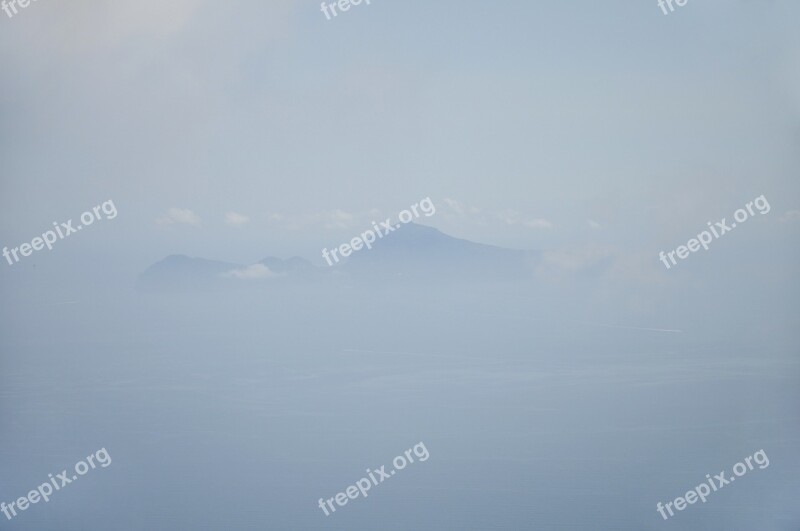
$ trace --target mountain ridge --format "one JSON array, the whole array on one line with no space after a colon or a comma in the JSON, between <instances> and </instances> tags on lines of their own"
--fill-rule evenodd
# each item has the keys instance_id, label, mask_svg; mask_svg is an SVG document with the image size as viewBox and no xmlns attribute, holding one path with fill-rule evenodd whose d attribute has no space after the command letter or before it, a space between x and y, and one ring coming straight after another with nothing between
<instances>
[{"instance_id":1,"label":"mountain ridge","mask_svg":"<svg viewBox=\"0 0 800 531\"><path fill-rule=\"evenodd\" d=\"M375 241L371 249L363 248L337 264L317 266L303 257L295 256L285 259L273 256L267 256L254 264L246 265L181 255L170 255L148 267L137 279L137 289L141 291L178 291L219 289L261 281L265 283L307 282L328 279L333 282L342 278L357 281L393 280L430 281L517 279L529 277L533 266L540 261L540 252L509 249L450 236L433 227L409 223Z\"/></svg>"}]
</instances>

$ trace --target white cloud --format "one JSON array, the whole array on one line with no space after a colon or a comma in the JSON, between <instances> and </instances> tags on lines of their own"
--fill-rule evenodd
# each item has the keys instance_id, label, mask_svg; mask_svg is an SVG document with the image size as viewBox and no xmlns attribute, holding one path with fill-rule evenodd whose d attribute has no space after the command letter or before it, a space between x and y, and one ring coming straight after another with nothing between
<instances>
[{"instance_id":1,"label":"white cloud","mask_svg":"<svg viewBox=\"0 0 800 531\"><path fill-rule=\"evenodd\" d=\"M448 198L444 198L444 203L457 214L461 216L465 215L466 211L465 204L460 201L454 199Z\"/></svg>"},{"instance_id":2,"label":"white cloud","mask_svg":"<svg viewBox=\"0 0 800 531\"><path fill-rule=\"evenodd\" d=\"M222 274L223 277L240 279L245 280L259 279L279 276L271 271L270 269L263 264L259 263L237 269L232 270Z\"/></svg>"},{"instance_id":3,"label":"white cloud","mask_svg":"<svg viewBox=\"0 0 800 531\"><path fill-rule=\"evenodd\" d=\"M243 215L232 211L225 214L225 223L230 226L239 227L244 225L250 221L248 217Z\"/></svg>"},{"instance_id":4,"label":"white cloud","mask_svg":"<svg viewBox=\"0 0 800 531\"><path fill-rule=\"evenodd\" d=\"M324 226L326 229L341 228L347 228L352 225L354 218L353 214L344 211L339 209L323 214L323 216L328 219L324 222Z\"/></svg>"},{"instance_id":5,"label":"white cloud","mask_svg":"<svg viewBox=\"0 0 800 531\"><path fill-rule=\"evenodd\" d=\"M601 227L601 225L597 222L593 220L589 219L588 222L589 227L592 229L600 229Z\"/></svg>"},{"instance_id":6,"label":"white cloud","mask_svg":"<svg viewBox=\"0 0 800 531\"><path fill-rule=\"evenodd\" d=\"M501 221L507 225L515 225L520 223L520 213L514 210L508 209L497 213L494 215Z\"/></svg>"},{"instance_id":7,"label":"white cloud","mask_svg":"<svg viewBox=\"0 0 800 531\"><path fill-rule=\"evenodd\" d=\"M451 222L465 222L480 226L484 226L498 222L507 226L525 227L535 229L549 229L554 226L549 220L542 218L529 218L520 212L512 209L506 209L498 211L492 211L473 206L452 198L444 198L443 200L448 209L444 214L445 219Z\"/></svg>"},{"instance_id":8,"label":"white cloud","mask_svg":"<svg viewBox=\"0 0 800 531\"><path fill-rule=\"evenodd\" d=\"M159 224L186 224L196 226L200 226L200 218L190 210L173 207L168 209L166 215L155 220Z\"/></svg>"},{"instance_id":9,"label":"white cloud","mask_svg":"<svg viewBox=\"0 0 800 531\"><path fill-rule=\"evenodd\" d=\"M800 220L800 210L789 210L779 219L783 222L786 223L795 221Z\"/></svg>"},{"instance_id":10,"label":"white cloud","mask_svg":"<svg viewBox=\"0 0 800 531\"><path fill-rule=\"evenodd\" d=\"M524 221L522 224L527 227L538 229L549 229L553 227L552 223L546 219L538 218L533 220Z\"/></svg>"}]
</instances>

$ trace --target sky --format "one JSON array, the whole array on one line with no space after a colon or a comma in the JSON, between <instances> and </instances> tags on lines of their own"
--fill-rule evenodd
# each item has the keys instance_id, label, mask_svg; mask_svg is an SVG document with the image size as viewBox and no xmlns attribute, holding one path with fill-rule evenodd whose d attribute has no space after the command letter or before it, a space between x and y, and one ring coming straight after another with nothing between
<instances>
[{"instance_id":1,"label":"sky","mask_svg":"<svg viewBox=\"0 0 800 531\"><path fill-rule=\"evenodd\" d=\"M641 529L662 522L652 506L764 446L775 466L684 518L685 529L709 529L709 522L781 530L796 524L798 328L800 205L800 4L795 0L690 0L665 16L656 0L531 2L371 0L327 20L317 0L195 0L38 0L9 18L0 10L0 248L15 248L98 206L113 204L115 213L12 265L0 258L0 466L8 476L0 501L12 499L48 471L108 444L114 471L28 516L43 529L104 529L121 520L143 529L174 529L174 513L186 527L253 528L321 525L315 499L357 479L361 469L423 440L431 447L431 462L393 481L400 488L324 523L371 530L377 517L403 528L550 525ZM486 244L542 252L530 283L518 285L304 285L272 290L262 258L301 256L326 268L320 249L333 248L427 198L436 214L415 220L452 236ZM173 253L235 263L245 290L148 298L133 291L138 274ZM668 270L659 259L758 197L769 207ZM186 477L204 467L218 482L186 486Z\"/></svg>"},{"instance_id":2,"label":"sky","mask_svg":"<svg viewBox=\"0 0 800 531\"><path fill-rule=\"evenodd\" d=\"M654 2L487 3L374 1L327 20L316 2L178 2L39 2L3 22L0 38L0 108L2 119L0 218L3 242L29 240L54 220L67 219L98 203L112 198L121 210L112 235L120 252L143 266L172 251L253 262L266 254L305 254L366 225L374 209L390 216L427 196L441 209L429 223L456 236L518 248L552 248L568 245L664 246L762 193L776 205L773 220L800 207L797 182L800 105L800 37L794 29L799 7L793 2L691 2L666 17ZM162 223L171 209L189 210L191 222ZM224 222L230 211L248 219L237 225Z\"/></svg>"}]
</instances>

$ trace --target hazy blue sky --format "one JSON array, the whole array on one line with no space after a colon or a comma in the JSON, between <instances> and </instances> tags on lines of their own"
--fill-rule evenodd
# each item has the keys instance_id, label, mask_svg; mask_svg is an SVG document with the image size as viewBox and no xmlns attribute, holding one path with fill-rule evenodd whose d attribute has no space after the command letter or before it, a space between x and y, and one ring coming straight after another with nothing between
<instances>
[{"instance_id":1,"label":"hazy blue sky","mask_svg":"<svg viewBox=\"0 0 800 531\"><path fill-rule=\"evenodd\" d=\"M663 523L654 506L680 495L704 477L764 448L773 464L667 523L675 529L798 529L798 399L800 183L800 4L795 0L692 0L665 17L656 0L472 1L371 0L327 21L318 1L268 0L37 0L10 19L0 10L0 246L13 248L105 201L113 200L118 217L103 220L10 266L0 257L0 498L7 503L88 453L106 446L115 463L10 523L10 529L309 529L521 529L656 529ZM143 295L132 290L138 274L172 253L249 265L268 256L301 255L322 266L321 248L333 248L428 196L437 213L419 220L452 236L506 247L538 250L526 283L439 282L486 247L436 243L455 256L430 283L357 282L357 274L323 277L334 282L270 284L272 276L222 274L232 291ZM431 459L327 520L315 504L420 440L429 446ZM658 258L763 194L771 207L668 271ZM174 259L164 269L190 281L196 261ZM421 263L436 253L414 240ZM453 243L432 230L418 229L433 241Z\"/></svg>"},{"instance_id":2,"label":"hazy blue sky","mask_svg":"<svg viewBox=\"0 0 800 531\"><path fill-rule=\"evenodd\" d=\"M791 1L692 1L667 17L653 2L435 2L374 0L327 21L316 2L213 2L177 0L168 2L37 2L0 26L0 135L0 239L18 244L104 200L113 199L121 212L112 230L96 230L93 239L115 242L118 251L145 265L171 251L251 262L268 253L307 255L368 225L372 208L390 215L429 195L440 210L427 222L460 237L524 248L597 244L647 250L673 248L712 220L765 193L775 210L762 223L776 224L787 211L800 209L797 179L800 132L800 34L796 31L800 5ZM200 218L200 226L156 224L169 208L189 209ZM249 223L234 229L223 223L229 210L247 216ZM527 226L529 220L547 220L551 227ZM450 205L468 206L464 216Z\"/></svg>"}]
</instances>

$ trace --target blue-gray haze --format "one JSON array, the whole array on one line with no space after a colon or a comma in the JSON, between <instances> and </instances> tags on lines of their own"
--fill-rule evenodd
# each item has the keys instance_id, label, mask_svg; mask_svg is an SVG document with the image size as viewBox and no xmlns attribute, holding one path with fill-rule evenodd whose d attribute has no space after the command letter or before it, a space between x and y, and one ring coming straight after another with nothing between
<instances>
[{"instance_id":1,"label":"blue-gray haze","mask_svg":"<svg viewBox=\"0 0 800 531\"><path fill-rule=\"evenodd\" d=\"M263 2L38 0L9 17L0 10L0 247L18 251L0 259L0 500L8 505L103 447L113 459L9 519L0 512L0 528L12 530L404 530L495 529L792 531L800 528L800 285L798 281L800 221L800 5L793 1L691 0L665 15L656 1L484 2L370 0L327 20L318 2L289 0ZM656 509L763 448L770 461L665 521ZM430 454L326 516L319 505L422 440ZM437 207L330 267L322 255L427 198ZM762 195L769 206L668 268L660 259ZM19 247L110 200L116 216L102 209L91 224L23 257Z\"/></svg>"}]
</instances>

